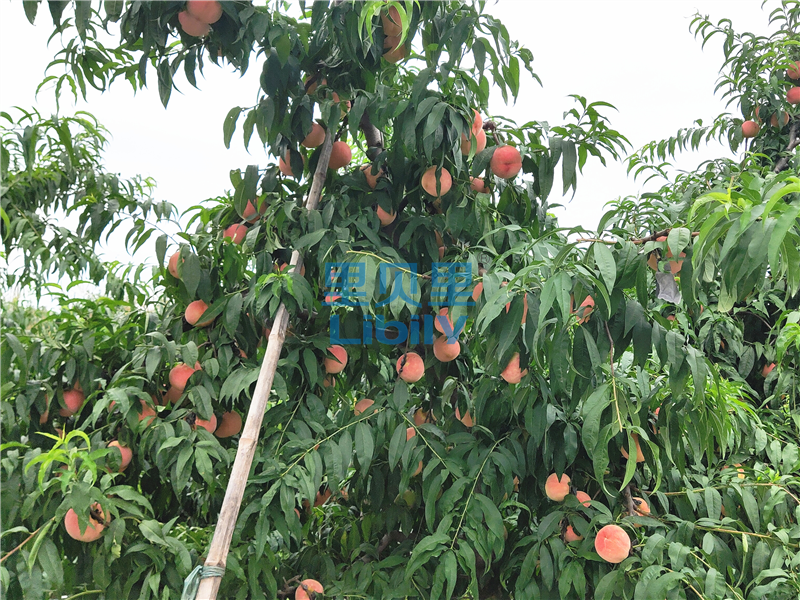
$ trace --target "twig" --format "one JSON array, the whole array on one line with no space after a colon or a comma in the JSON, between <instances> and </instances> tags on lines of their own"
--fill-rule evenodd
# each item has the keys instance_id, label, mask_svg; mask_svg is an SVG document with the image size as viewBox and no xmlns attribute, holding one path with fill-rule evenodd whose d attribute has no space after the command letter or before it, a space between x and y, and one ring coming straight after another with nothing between
<instances>
[{"instance_id":1,"label":"twig","mask_svg":"<svg viewBox=\"0 0 800 600\"><path fill-rule=\"evenodd\" d=\"M614 400L620 432L622 432L623 428L616 387L614 365L614 344L607 322L604 323L610 345L610 350L609 354L610 358L610 365Z\"/></svg>"},{"instance_id":2,"label":"twig","mask_svg":"<svg viewBox=\"0 0 800 600\"><path fill-rule=\"evenodd\" d=\"M791 159L788 153L792 152L800 143L800 137L797 135L800 134L800 120L796 119L790 128L790 135L789 143L785 151L787 155L781 157L774 167L774 172L779 173L787 168Z\"/></svg>"},{"instance_id":3,"label":"twig","mask_svg":"<svg viewBox=\"0 0 800 600\"><path fill-rule=\"evenodd\" d=\"M628 514L631 516L636 516L639 514L636 508L636 504L632 497L630 489L630 484L627 484L623 490L623 495L627 508Z\"/></svg>"},{"instance_id":4,"label":"twig","mask_svg":"<svg viewBox=\"0 0 800 600\"><path fill-rule=\"evenodd\" d=\"M33 532L21 543L16 547L11 550L4 556L0 559L0 563L4 562L8 558L24 546L28 542L48 523L55 518L51 518L48 522L45 523Z\"/></svg>"},{"instance_id":5,"label":"twig","mask_svg":"<svg viewBox=\"0 0 800 600\"><path fill-rule=\"evenodd\" d=\"M673 228L668 228L661 231L655 233L649 236L639 239L635 239L629 240L635 244L643 244L649 241L655 241L659 237L663 237L667 236ZM691 237L695 237L699 236L700 232L691 232Z\"/></svg>"}]
</instances>

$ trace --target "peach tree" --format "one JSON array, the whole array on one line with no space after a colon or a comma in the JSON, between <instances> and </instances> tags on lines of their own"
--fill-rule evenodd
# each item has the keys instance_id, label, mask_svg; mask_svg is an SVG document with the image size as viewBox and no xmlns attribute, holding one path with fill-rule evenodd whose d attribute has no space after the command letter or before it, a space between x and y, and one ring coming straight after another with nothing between
<instances>
[{"instance_id":1,"label":"peach tree","mask_svg":"<svg viewBox=\"0 0 800 600\"><path fill-rule=\"evenodd\" d=\"M514 123L489 104L490 90L517 101L522 77L534 77L532 57L480 3L406 1L252 4L248 2L23 2L29 21L47 8L62 45L43 84L89 98L121 78L144 94L149 76L166 108L173 90L198 83L208 63L261 71L256 103L231 109L221 128L226 147L240 131L245 146L266 151L262 161L230 172L231 188L177 217L172 204L152 202L149 183L123 181L102 169L103 131L90 119L3 115L1 221L7 261L2 340L2 589L7 597L181 598L184 581L207 554L276 312L284 305L290 321L222 578L220 598L303 597L320 592L332 597L407 598L796 598L800 588L800 479L798 385L800 362L800 188L796 99L800 8L787 0L770 11L771 36L739 34L728 21L696 16L691 28L706 43L720 33L726 55L719 86L737 111L647 145L626 158L631 172L662 181L657 191L612 202L595 229L565 230L552 214L554 198L574 191L587 160L623 159L630 145L603 115L610 105L574 95L561 123ZM96 245L117 231L134 251L154 240L153 268L102 264ZM667 161L714 138L738 149L750 137L742 159L723 157L674 176ZM53 274L74 282L87 275L103 287L96 297L77 299L51 282ZM40 286L52 308L35 309L8 298L15 283ZM319 209L304 208L318 169L324 179ZM56 225L65 212L82 223L77 232ZM121 39L111 46L102 33L114 27ZM302 254L302 269L288 266L294 249Z\"/></svg>"}]
</instances>

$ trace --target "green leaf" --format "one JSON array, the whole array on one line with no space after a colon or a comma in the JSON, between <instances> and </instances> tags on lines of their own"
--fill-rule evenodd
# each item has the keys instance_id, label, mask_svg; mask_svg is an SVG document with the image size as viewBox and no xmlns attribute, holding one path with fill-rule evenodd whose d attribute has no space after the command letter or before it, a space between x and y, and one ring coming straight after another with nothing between
<instances>
[{"instance_id":1,"label":"green leaf","mask_svg":"<svg viewBox=\"0 0 800 600\"><path fill-rule=\"evenodd\" d=\"M605 243L594 243L593 248L595 262L610 294L613 289L617 274L616 269L616 263L612 252Z\"/></svg>"},{"instance_id":2,"label":"green leaf","mask_svg":"<svg viewBox=\"0 0 800 600\"><path fill-rule=\"evenodd\" d=\"M236 293L228 299L224 314L224 327L231 337L235 337L236 331L239 325L244 299L242 295L238 293Z\"/></svg>"},{"instance_id":3,"label":"green leaf","mask_svg":"<svg viewBox=\"0 0 800 600\"><path fill-rule=\"evenodd\" d=\"M181 279L191 299L195 296L202 274L199 259L194 253L189 253L185 258L180 270Z\"/></svg>"},{"instance_id":4,"label":"green leaf","mask_svg":"<svg viewBox=\"0 0 800 600\"><path fill-rule=\"evenodd\" d=\"M39 4L41 0L24 0L22 2L25 14L30 24L34 24L35 19L37 12Z\"/></svg>"},{"instance_id":5,"label":"green leaf","mask_svg":"<svg viewBox=\"0 0 800 600\"><path fill-rule=\"evenodd\" d=\"M396 428L390 442L388 452L388 463L391 470L395 468L401 457L406 444L406 427L404 423L400 423Z\"/></svg>"},{"instance_id":6,"label":"green leaf","mask_svg":"<svg viewBox=\"0 0 800 600\"><path fill-rule=\"evenodd\" d=\"M365 423L359 423L355 428L355 453L362 473L366 473L372 461L374 453L374 442L371 428Z\"/></svg>"},{"instance_id":7,"label":"green leaf","mask_svg":"<svg viewBox=\"0 0 800 600\"><path fill-rule=\"evenodd\" d=\"M227 114L223 123L223 128L224 144L227 149L230 149L230 143L235 130L238 119L243 109L237 106L231 109Z\"/></svg>"}]
</instances>

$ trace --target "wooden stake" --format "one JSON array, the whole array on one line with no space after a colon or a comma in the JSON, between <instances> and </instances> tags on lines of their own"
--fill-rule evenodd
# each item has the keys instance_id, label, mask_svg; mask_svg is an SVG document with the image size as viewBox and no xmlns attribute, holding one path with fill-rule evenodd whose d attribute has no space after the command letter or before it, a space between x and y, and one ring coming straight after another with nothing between
<instances>
[{"instance_id":1,"label":"wooden stake","mask_svg":"<svg viewBox=\"0 0 800 600\"><path fill-rule=\"evenodd\" d=\"M257 382L255 391L240 439L236 456L212 541L204 566L225 567L231 541L255 452L268 399L285 337L289 316L285 306L281 303L276 314ZM332 146L331 132L327 131L305 208L310 211L317 208L326 177ZM209 577L201 580L197 595L197 600L216 600L222 577ZM299 273L304 260L298 251L293 251L290 263L294 268L293 272Z\"/></svg>"}]
</instances>

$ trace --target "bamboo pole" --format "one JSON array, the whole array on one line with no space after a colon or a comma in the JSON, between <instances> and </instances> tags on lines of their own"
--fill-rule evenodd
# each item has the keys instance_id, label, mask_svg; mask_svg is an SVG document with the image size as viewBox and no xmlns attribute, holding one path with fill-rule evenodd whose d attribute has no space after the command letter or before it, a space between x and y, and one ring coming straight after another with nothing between
<instances>
[{"instance_id":1,"label":"bamboo pole","mask_svg":"<svg viewBox=\"0 0 800 600\"><path fill-rule=\"evenodd\" d=\"M256 448L267 402L285 337L289 316L285 307L282 303L278 309L268 341L265 355L261 367L255 391L239 443L236 456L217 524L204 567L225 567L231 541ZM324 142L305 207L309 211L317 209L326 176L332 148L331 132L328 131ZM201 579L196 598L200 600L216 600L221 580L221 575ZM294 268L294 272L298 272L302 266L303 258L296 249L292 254L290 263Z\"/></svg>"}]
</instances>

